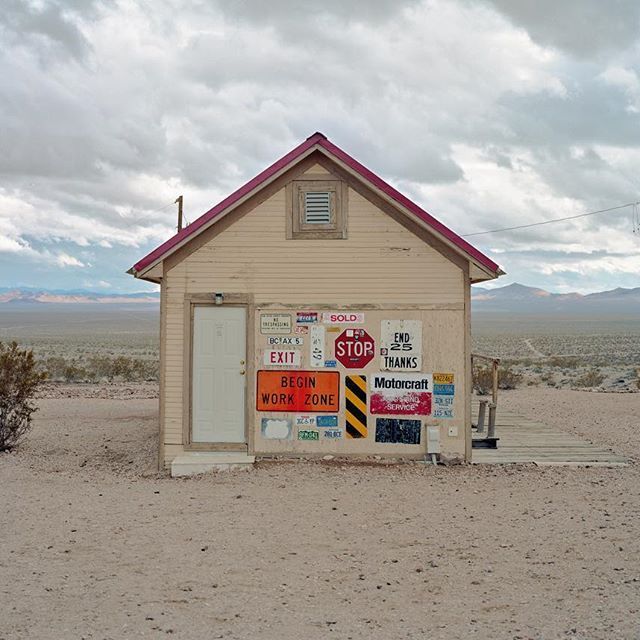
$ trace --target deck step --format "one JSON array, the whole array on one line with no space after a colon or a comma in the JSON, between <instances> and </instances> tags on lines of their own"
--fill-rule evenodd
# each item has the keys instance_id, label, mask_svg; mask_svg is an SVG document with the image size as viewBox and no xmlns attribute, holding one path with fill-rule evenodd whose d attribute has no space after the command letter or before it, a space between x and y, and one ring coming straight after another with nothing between
<instances>
[{"instance_id":1,"label":"deck step","mask_svg":"<svg viewBox=\"0 0 640 640\"><path fill-rule=\"evenodd\" d=\"M191 452L180 455L173 459L171 466L171 477L177 477L195 475L209 472L213 470L224 471L235 469L250 468L255 460L255 456L250 456L243 452Z\"/></svg>"}]
</instances>

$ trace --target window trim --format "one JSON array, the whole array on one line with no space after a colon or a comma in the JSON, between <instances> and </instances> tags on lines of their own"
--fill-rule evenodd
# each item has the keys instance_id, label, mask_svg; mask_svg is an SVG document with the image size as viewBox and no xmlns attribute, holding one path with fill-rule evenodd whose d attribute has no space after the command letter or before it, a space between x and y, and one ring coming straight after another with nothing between
<instances>
[{"instance_id":1,"label":"window trim","mask_svg":"<svg viewBox=\"0 0 640 640\"><path fill-rule=\"evenodd\" d=\"M347 235L347 212L348 186L345 182L328 175L322 176L296 179L287 185L286 193L287 201L287 239L346 239ZM305 223L305 195L309 192L330 192L331 221L325 224L311 223Z\"/></svg>"}]
</instances>

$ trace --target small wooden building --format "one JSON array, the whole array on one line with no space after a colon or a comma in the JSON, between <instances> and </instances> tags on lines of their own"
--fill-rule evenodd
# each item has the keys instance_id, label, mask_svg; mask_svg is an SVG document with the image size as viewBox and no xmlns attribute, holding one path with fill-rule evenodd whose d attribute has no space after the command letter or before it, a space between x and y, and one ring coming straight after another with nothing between
<instances>
[{"instance_id":1,"label":"small wooden building","mask_svg":"<svg viewBox=\"0 0 640 640\"><path fill-rule=\"evenodd\" d=\"M135 277L161 284L160 466L173 465L174 474L203 470L216 463L240 463L270 456L378 455L422 459L428 452L471 460L470 284L501 276L498 265L323 136L316 133L141 260L130 271Z\"/></svg>"}]
</instances>

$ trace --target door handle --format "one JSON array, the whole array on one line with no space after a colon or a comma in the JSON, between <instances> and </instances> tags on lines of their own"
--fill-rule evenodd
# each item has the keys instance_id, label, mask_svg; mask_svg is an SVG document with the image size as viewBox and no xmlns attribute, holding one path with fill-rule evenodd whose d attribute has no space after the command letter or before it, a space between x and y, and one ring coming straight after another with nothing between
<instances>
[{"instance_id":1,"label":"door handle","mask_svg":"<svg viewBox=\"0 0 640 640\"><path fill-rule=\"evenodd\" d=\"M245 370L241 370L240 373L240 375L245 375Z\"/></svg>"}]
</instances>

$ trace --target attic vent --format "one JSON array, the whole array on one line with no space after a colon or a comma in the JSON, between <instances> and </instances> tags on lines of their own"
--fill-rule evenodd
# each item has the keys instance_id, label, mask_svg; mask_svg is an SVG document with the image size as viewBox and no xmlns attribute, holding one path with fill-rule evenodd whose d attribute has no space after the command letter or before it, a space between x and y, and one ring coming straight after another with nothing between
<instances>
[{"instance_id":1,"label":"attic vent","mask_svg":"<svg viewBox=\"0 0 640 640\"><path fill-rule=\"evenodd\" d=\"M330 192L306 192L304 195L304 220L305 224L331 224L331 196Z\"/></svg>"}]
</instances>

